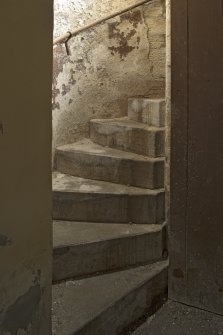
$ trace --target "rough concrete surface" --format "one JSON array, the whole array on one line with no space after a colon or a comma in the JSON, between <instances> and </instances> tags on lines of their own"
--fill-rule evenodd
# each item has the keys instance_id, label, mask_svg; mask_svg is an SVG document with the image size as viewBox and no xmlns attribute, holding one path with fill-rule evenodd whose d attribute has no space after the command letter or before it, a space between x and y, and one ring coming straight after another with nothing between
<instances>
[{"instance_id":1,"label":"rough concrete surface","mask_svg":"<svg viewBox=\"0 0 223 335\"><path fill-rule=\"evenodd\" d=\"M60 172L80 177L117 183L126 185L153 189L156 188L164 188L164 158L152 158L105 147L99 145L94 143L89 139L85 139L80 141L57 148L56 153L56 169Z\"/></svg>"},{"instance_id":2,"label":"rough concrete surface","mask_svg":"<svg viewBox=\"0 0 223 335\"><path fill-rule=\"evenodd\" d=\"M104 146L115 148L120 150L133 152L142 155L146 155L152 157L157 157L164 156L164 146L165 128L149 127L148 125L128 119L128 117L122 117L124 118L102 119L94 119L90 121L90 137L94 142Z\"/></svg>"},{"instance_id":3,"label":"rough concrete surface","mask_svg":"<svg viewBox=\"0 0 223 335\"><path fill-rule=\"evenodd\" d=\"M151 306L161 301L166 293L167 285L167 261L123 271L80 280L76 281L72 280L53 286L53 335L108 335L115 335L120 333L130 323L136 321L143 315L150 310Z\"/></svg>"},{"instance_id":4,"label":"rough concrete surface","mask_svg":"<svg viewBox=\"0 0 223 335\"><path fill-rule=\"evenodd\" d=\"M169 301L154 315L151 317L140 327L132 334L137 335L223 335L223 316L218 315L174 302L173 301Z\"/></svg>"},{"instance_id":5,"label":"rough concrete surface","mask_svg":"<svg viewBox=\"0 0 223 335\"><path fill-rule=\"evenodd\" d=\"M119 239L145 235L148 234L155 234L161 232L163 226L157 225L138 225L114 224L79 222L54 221L53 225L54 227L53 233L54 235L54 248L58 248L67 246L88 244L91 243L96 243L102 241L114 240Z\"/></svg>"},{"instance_id":6,"label":"rough concrete surface","mask_svg":"<svg viewBox=\"0 0 223 335\"><path fill-rule=\"evenodd\" d=\"M165 120L166 104L164 99L160 99L138 98L129 98L128 101L128 115L129 119L147 124L150 126L159 127L164 127L165 125Z\"/></svg>"},{"instance_id":7,"label":"rough concrete surface","mask_svg":"<svg viewBox=\"0 0 223 335\"><path fill-rule=\"evenodd\" d=\"M139 265L152 263L162 259L164 247L163 242L163 231L164 227L160 225L140 225L118 224L91 223L81 222L67 222L55 221L53 226L54 246L53 277L54 281L71 278L81 277L98 274L100 272L105 272L132 267Z\"/></svg>"},{"instance_id":8,"label":"rough concrete surface","mask_svg":"<svg viewBox=\"0 0 223 335\"><path fill-rule=\"evenodd\" d=\"M162 223L165 216L164 205L165 193L163 189L153 190L133 187L117 184L75 177L55 172L53 175L53 216L55 220L82 221L86 222L135 223L147 224Z\"/></svg>"},{"instance_id":9,"label":"rough concrete surface","mask_svg":"<svg viewBox=\"0 0 223 335\"><path fill-rule=\"evenodd\" d=\"M122 116L127 114L128 97L132 97L137 95L161 98L165 96L165 0L155 0L154 1L108 21L71 39L69 43L71 55L67 57L64 45L57 46L54 50L53 103L53 148L65 144L70 143L88 136L89 120L93 118L105 118ZM55 10L55 37L67 31L77 28L129 5L136 3L132 0L80 0L76 1L72 0L63 1L55 0L54 4Z\"/></svg>"}]
</instances>

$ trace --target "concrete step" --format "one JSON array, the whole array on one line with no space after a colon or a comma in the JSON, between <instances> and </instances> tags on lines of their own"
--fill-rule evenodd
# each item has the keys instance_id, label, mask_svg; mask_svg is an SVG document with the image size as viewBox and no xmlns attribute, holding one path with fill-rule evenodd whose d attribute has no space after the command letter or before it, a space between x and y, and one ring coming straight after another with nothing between
<instances>
[{"instance_id":1,"label":"concrete step","mask_svg":"<svg viewBox=\"0 0 223 335\"><path fill-rule=\"evenodd\" d=\"M140 225L118 224L91 223L81 222L76 222L54 221L53 226L53 280L58 281L70 278L78 278L102 272L115 271L122 269L139 265L152 263L161 260L165 248L165 244L163 230L165 230L165 226L159 225Z\"/></svg>"},{"instance_id":2,"label":"concrete step","mask_svg":"<svg viewBox=\"0 0 223 335\"><path fill-rule=\"evenodd\" d=\"M63 173L85 178L105 181L127 185L149 188L159 188L164 187L164 158L149 158L145 156L139 155L105 147L94 143L88 139L84 139L84 140L57 148L56 155L56 164L57 170Z\"/></svg>"},{"instance_id":3,"label":"concrete step","mask_svg":"<svg viewBox=\"0 0 223 335\"><path fill-rule=\"evenodd\" d=\"M167 270L168 262L162 262L114 273L78 280L72 280L55 285L53 285L53 304L52 308L53 318L53 335L118 335L131 324L135 322L154 308L154 304L162 302L166 294L167 288Z\"/></svg>"},{"instance_id":4,"label":"concrete step","mask_svg":"<svg viewBox=\"0 0 223 335\"><path fill-rule=\"evenodd\" d=\"M163 223L164 219L164 203L165 193L163 189L153 190L132 187L100 181L85 179L71 176L55 172L53 175L53 218L56 220L94 222L121 223L133 223L148 224Z\"/></svg>"},{"instance_id":5,"label":"concrete step","mask_svg":"<svg viewBox=\"0 0 223 335\"><path fill-rule=\"evenodd\" d=\"M93 141L94 142L104 146L115 148L120 150L133 152L142 155L146 155L152 157L159 157L164 156L164 140L165 128L148 127L148 125L128 119L128 116L123 118L111 119L94 119L90 121L90 136Z\"/></svg>"},{"instance_id":6,"label":"concrete step","mask_svg":"<svg viewBox=\"0 0 223 335\"><path fill-rule=\"evenodd\" d=\"M159 127L164 127L165 125L165 112L166 104L164 99L160 99L138 98L131 98L129 99L128 100L128 116L130 120L132 120L144 123L150 126Z\"/></svg>"}]
</instances>

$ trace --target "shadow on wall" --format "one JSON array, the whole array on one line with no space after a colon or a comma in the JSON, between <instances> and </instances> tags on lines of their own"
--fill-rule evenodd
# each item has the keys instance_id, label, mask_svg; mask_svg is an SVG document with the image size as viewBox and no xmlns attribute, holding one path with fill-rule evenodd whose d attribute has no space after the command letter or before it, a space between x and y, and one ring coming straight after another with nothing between
<instances>
[{"instance_id":1,"label":"shadow on wall","mask_svg":"<svg viewBox=\"0 0 223 335\"><path fill-rule=\"evenodd\" d=\"M58 45L54 50L53 99L53 152L56 146L72 142L88 136L89 128L89 120L93 118L112 118L127 115L127 98L138 95L156 98L165 96L165 0L156 0L110 20L71 39L69 45L72 56L67 56L64 45ZM76 1L69 0L65 1L55 0L55 37L65 32L86 24L135 2L126 0L120 5L118 0L98 1L100 0L88 1L84 0Z\"/></svg>"}]
</instances>

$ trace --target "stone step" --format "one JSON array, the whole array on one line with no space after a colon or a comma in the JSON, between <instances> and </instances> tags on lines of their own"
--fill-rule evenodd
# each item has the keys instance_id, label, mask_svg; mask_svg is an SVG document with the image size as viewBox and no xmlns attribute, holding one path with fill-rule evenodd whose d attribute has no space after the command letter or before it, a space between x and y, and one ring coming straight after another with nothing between
<instances>
[{"instance_id":1,"label":"stone step","mask_svg":"<svg viewBox=\"0 0 223 335\"><path fill-rule=\"evenodd\" d=\"M150 126L159 127L164 127L165 125L165 112L166 104L164 99L160 99L138 98L129 98L128 101L128 115L129 119L147 124Z\"/></svg>"},{"instance_id":2,"label":"stone step","mask_svg":"<svg viewBox=\"0 0 223 335\"><path fill-rule=\"evenodd\" d=\"M156 304L161 304L165 297L167 290L167 270L168 264L166 260L162 262L127 270L79 280L70 280L53 286L53 295L52 316L53 322L52 326L54 335L117 335L127 328L146 314L152 311Z\"/></svg>"},{"instance_id":3,"label":"stone step","mask_svg":"<svg viewBox=\"0 0 223 335\"><path fill-rule=\"evenodd\" d=\"M118 224L91 223L81 222L76 222L54 221L53 226L53 280L58 281L70 278L78 278L96 274L102 272L115 271L139 265L147 264L162 260L162 256L165 251L164 236L163 231L166 226L158 225L140 225Z\"/></svg>"},{"instance_id":4,"label":"stone step","mask_svg":"<svg viewBox=\"0 0 223 335\"><path fill-rule=\"evenodd\" d=\"M73 221L94 222L121 223L131 223L148 224L163 223L164 219L164 202L165 194L164 189L154 190L132 187L101 181L90 180L54 172L53 175L53 218L56 220Z\"/></svg>"},{"instance_id":5,"label":"stone step","mask_svg":"<svg viewBox=\"0 0 223 335\"><path fill-rule=\"evenodd\" d=\"M159 157L164 156L164 144L165 128L150 127L145 124L131 120L127 116L122 118L112 119L94 119L90 121L90 137L94 142L99 144L105 146L135 153L152 157Z\"/></svg>"},{"instance_id":6,"label":"stone step","mask_svg":"<svg viewBox=\"0 0 223 335\"><path fill-rule=\"evenodd\" d=\"M84 178L99 180L128 185L147 188L159 188L164 187L164 158L150 158L146 156L139 155L105 147L94 143L88 139L84 139L84 140L57 148L56 155L56 166L57 170L63 173Z\"/></svg>"}]
</instances>

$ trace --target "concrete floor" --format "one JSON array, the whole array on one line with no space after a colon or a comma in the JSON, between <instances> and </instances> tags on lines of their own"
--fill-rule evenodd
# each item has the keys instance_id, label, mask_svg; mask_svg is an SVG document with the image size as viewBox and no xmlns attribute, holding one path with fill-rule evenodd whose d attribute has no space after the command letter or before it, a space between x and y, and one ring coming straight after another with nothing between
<instances>
[{"instance_id":1,"label":"concrete floor","mask_svg":"<svg viewBox=\"0 0 223 335\"><path fill-rule=\"evenodd\" d=\"M151 317L132 334L135 335L200 335L223 335L223 316L221 316L207 312L194 308L183 305L175 302L169 301L154 315Z\"/></svg>"}]
</instances>

